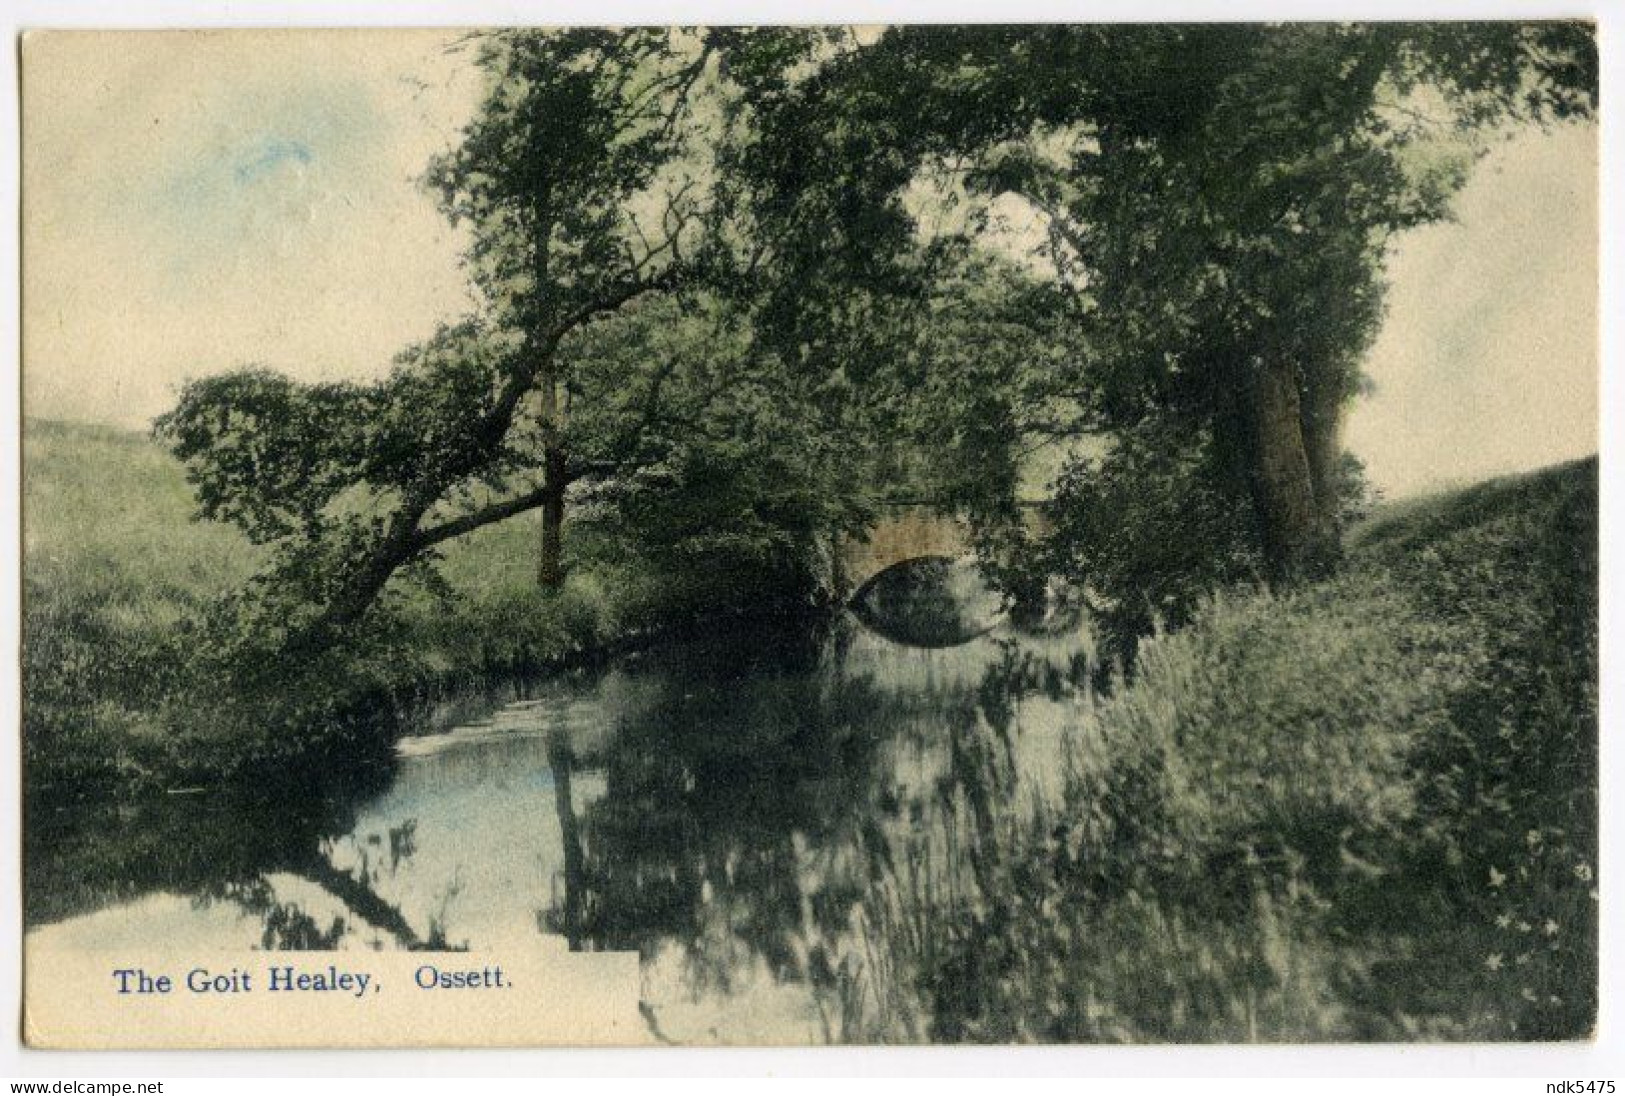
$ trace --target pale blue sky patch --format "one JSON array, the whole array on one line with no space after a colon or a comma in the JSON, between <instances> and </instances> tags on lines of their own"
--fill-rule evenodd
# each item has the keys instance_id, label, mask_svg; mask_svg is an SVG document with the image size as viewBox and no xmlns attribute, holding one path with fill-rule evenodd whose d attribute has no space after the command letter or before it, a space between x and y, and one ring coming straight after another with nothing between
<instances>
[{"instance_id":1,"label":"pale blue sky patch","mask_svg":"<svg viewBox=\"0 0 1625 1096\"><path fill-rule=\"evenodd\" d=\"M475 104L478 85L445 49L452 36L438 31L376 33L335 31L228 33L47 33L29 38L25 96L36 111L28 128L25 296L39 305L25 326L25 413L143 427L172 404L180 382L248 363L263 363L309 381L367 377L384 371L395 353L473 304L459 261L463 237L448 225L416 182L431 156L448 146Z\"/></svg>"},{"instance_id":2,"label":"pale blue sky patch","mask_svg":"<svg viewBox=\"0 0 1625 1096\"><path fill-rule=\"evenodd\" d=\"M158 148L164 156L146 183L124 191L126 181L112 179L107 198L111 215L150 224L147 254L159 270L176 281L175 292L194 280L236 277L235 264L244 259L270 260L280 256L290 260L343 230L331 221L375 197L391 141L398 139L367 87L345 77L316 72L292 86L277 80L266 86L220 85L201 89L169 118L172 134Z\"/></svg>"},{"instance_id":3,"label":"pale blue sky patch","mask_svg":"<svg viewBox=\"0 0 1625 1096\"><path fill-rule=\"evenodd\" d=\"M264 141L260 150L251 158L237 164L233 173L239 184L251 184L261 180L272 173L279 167L294 163L306 165L311 163L313 156L311 149L301 141L283 138L272 138Z\"/></svg>"}]
</instances>

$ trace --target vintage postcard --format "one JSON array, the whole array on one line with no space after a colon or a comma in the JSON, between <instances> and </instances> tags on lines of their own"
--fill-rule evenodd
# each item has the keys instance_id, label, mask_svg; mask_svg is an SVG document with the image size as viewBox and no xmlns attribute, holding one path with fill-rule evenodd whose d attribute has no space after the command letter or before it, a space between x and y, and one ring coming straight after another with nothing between
<instances>
[{"instance_id":1,"label":"vintage postcard","mask_svg":"<svg viewBox=\"0 0 1625 1096\"><path fill-rule=\"evenodd\" d=\"M1590 22L1440 22L37 32L22 37L24 1040L38 1048L1566 1041L1592 1039L1598 1018L1597 49Z\"/></svg>"}]
</instances>

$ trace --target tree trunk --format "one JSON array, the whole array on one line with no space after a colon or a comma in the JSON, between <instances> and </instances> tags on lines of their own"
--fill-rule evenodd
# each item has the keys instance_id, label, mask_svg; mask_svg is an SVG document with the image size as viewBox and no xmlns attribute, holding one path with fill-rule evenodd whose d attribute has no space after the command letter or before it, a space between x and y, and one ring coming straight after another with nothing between
<instances>
[{"instance_id":1,"label":"tree trunk","mask_svg":"<svg viewBox=\"0 0 1625 1096\"><path fill-rule=\"evenodd\" d=\"M1249 398L1252 458L1252 490L1260 522L1266 563L1272 583L1285 584L1326 573L1335 563L1338 553L1336 530L1316 493L1310 455L1305 441L1297 367L1289 360L1265 361L1253 377Z\"/></svg>"},{"instance_id":2,"label":"tree trunk","mask_svg":"<svg viewBox=\"0 0 1625 1096\"><path fill-rule=\"evenodd\" d=\"M557 375L550 357L539 371L538 390L540 402L539 415L543 449L544 483L537 577L538 585L546 591L561 587L564 578L562 564L562 528L564 519L566 480L566 455L561 437L562 427Z\"/></svg>"},{"instance_id":3,"label":"tree trunk","mask_svg":"<svg viewBox=\"0 0 1625 1096\"><path fill-rule=\"evenodd\" d=\"M357 879L354 875L336 868L323 855L313 850L312 855L303 863L293 867L293 871L339 900L348 911L374 927L390 932L406 950L422 950L428 943L420 938L398 907L391 905L380 896L365 879Z\"/></svg>"},{"instance_id":4,"label":"tree trunk","mask_svg":"<svg viewBox=\"0 0 1625 1096\"><path fill-rule=\"evenodd\" d=\"M1331 530L1333 537L1340 536L1342 499L1340 493L1342 446L1343 397L1337 385L1328 383L1316 384L1310 383L1301 394L1301 427L1314 495L1321 520Z\"/></svg>"},{"instance_id":5,"label":"tree trunk","mask_svg":"<svg viewBox=\"0 0 1625 1096\"><path fill-rule=\"evenodd\" d=\"M340 591L308 627L291 639L290 647L319 650L327 646L334 638L361 618L398 568L418 551L417 536L418 524L434 497L427 490L409 494L394 515L388 533L349 577Z\"/></svg>"},{"instance_id":6,"label":"tree trunk","mask_svg":"<svg viewBox=\"0 0 1625 1096\"><path fill-rule=\"evenodd\" d=\"M542 505L537 580L543 589L554 589L562 584L564 576L562 564L562 530L565 512L566 458L562 450L548 449L544 457L545 470L544 499Z\"/></svg>"}]
</instances>

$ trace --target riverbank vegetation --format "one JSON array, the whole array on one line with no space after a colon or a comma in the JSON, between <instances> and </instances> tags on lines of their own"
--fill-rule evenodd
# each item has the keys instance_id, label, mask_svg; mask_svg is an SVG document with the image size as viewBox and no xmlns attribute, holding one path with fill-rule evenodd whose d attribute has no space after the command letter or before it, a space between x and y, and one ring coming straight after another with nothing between
<instances>
[{"instance_id":1,"label":"riverbank vegetation","mask_svg":"<svg viewBox=\"0 0 1625 1096\"><path fill-rule=\"evenodd\" d=\"M955 753L980 760L947 807L896 844L864 904L865 948L844 989L845 1037L863 1040L1218 1041L1582 1038L1592 1030L1597 992L1597 599L1596 462L1592 460L1395 508L1357 530L1339 577L1289 592L1230 590L1205 599L1188 628L1146 642L1134 683L1087 702L1062 790L1036 797L993 740ZM993 736L998 714L985 712L980 734Z\"/></svg>"},{"instance_id":2,"label":"riverbank vegetation","mask_svg":"<svg viewBox=\"0 0 1625 1096\"><path fill-rule=\"evenodd\" d=\"M1585 1035L1594 1014L1596 975L1596 463L1591 461L1386 508L1351 532L1347 565L1336 578L1285 593L1236 586L1204 599L1187 626L1143 643L1134 680L1079 697L1065 778L1040 795L995 734L1019 735L1020 716L988 695L959 745L949 803L890 840L858 916L864 960L841 968L842 1019L831 1036L859 1040L1203 1040L1565 1038ZM344 680L310 678L310 708L291 707L286 696L198 701L200 661L185 623L253 570L253 548L220 527L181 520L190 502L177 465L148 439L114 430L34 422L29 429L28 684L31 779L56 794L156 790L213 782L250 763L301 771L274 712L332 719L342 704L373 705L347 749L384 748L427 687L568 662L663 619L658 582L634 583L575 559L563 593L536 595L524 523L488 529L448 554L443 568L457 600L404 602L398 620L409 661L347 661Z\"/></svg>"},{"instance_id":3,"label":"riverbank vegetation","mask_svg":"<svg viewBox=\"0 0 1625 1096\"><path fill-rule=\"evenodd\" d=\"M758 542L740 535L722 545L664 544L635 553L614 526L584 526L563 557L570 574L557 591L538 590L534 575L539 516L529 515L476 531L446 549L435 588L404 591L379 613L374 627L318 660L276 659L256 669L238 650L216 646L231 617L215 616L256 573L267 554L228 525L193 520L195 504L180 464L149 437L111 428L30 420L24 432L24 749L28 789L57 799L136 795L199 785L338 779L384 759L396 735L435 701L501 679L589 663L653 635L736 613L808 612L822 596L807 576L777 574ZM739 582L754 564L758 582Z\"/></svg>"}]
</instances>

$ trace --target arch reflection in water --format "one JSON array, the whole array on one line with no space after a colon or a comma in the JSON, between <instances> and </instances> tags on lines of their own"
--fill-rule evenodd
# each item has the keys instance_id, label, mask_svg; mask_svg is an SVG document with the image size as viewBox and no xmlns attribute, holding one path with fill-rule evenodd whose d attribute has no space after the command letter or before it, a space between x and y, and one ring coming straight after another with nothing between
<instances>
[{"instance_id":1,"label":"arch reflection in water","mask_svg":"<svg viewBox=\"0 0 1625 1096\"><path fill-rule=\"evenodd\" d=\"M904 560L879 572L854 593L848 607L862 624L893 642L916 647L936 648L960 645L993 629L1004 617L1003 598L989 586L972 560L938 555L930 555Z\"/></svg>"}]
</instances>

